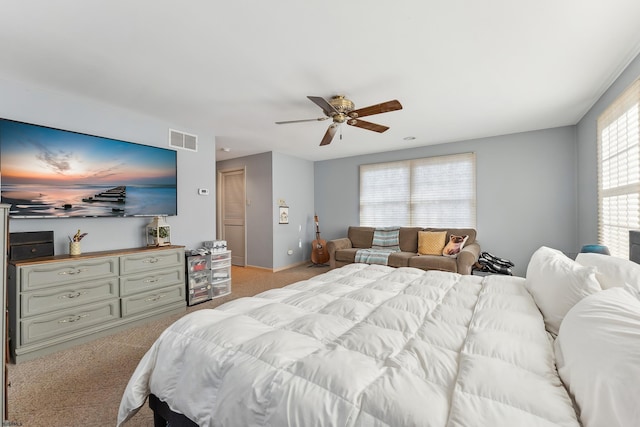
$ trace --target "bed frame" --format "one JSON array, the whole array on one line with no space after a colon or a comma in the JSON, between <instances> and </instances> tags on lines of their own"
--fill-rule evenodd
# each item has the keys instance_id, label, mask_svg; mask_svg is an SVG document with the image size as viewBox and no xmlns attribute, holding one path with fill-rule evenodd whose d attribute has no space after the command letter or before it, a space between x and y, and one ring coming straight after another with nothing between
<instances>
[{"instance_id":1,"label":"bed frame","mask_svg":"<svg viewBox=\"0 0 640 427\"><path fill-rule=\"evenodd\" d=\"M198 427L198 425L184 415L172 411L166 403L162 401L154 395L150 393L149 398L149 406L152 410L154 414L154 427L165 427L169 426L174 427Z\"/></svg>"}]
</instances>

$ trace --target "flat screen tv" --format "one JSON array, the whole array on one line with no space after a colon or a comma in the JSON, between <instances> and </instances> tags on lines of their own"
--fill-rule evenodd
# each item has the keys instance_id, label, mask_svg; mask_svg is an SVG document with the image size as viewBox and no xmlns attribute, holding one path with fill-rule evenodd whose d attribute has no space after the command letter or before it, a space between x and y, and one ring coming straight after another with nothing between
<instances>
[{"instance_id":1,"label":"flat screen tv","mask_svg":"<svg viewBox=\"0 0 640 427\"><path fill-rule=\"evenodd\" d=\"M79 217L171 216L177 214L177 152L172 150L4 119L0 119L0 186L2 203L11 204L9 216L21 218Z\"/></svg>"}]
</instances>

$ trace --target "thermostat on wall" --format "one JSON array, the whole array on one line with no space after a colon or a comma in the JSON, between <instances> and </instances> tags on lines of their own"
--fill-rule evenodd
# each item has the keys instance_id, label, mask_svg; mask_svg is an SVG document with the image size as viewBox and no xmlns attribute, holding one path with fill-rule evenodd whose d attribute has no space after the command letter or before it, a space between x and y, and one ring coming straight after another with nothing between
<instances>
[{"instance_id":1,"label":"thermostat on wall","mask_svg":"<svg viewBox=\"0 0 640 427\"><path fill-rule=\"evenodd\" d=\"M209 195L209 189L205 188L199 188L198 190L198 194L201 195Z\"/></svg>"}]
</instances>

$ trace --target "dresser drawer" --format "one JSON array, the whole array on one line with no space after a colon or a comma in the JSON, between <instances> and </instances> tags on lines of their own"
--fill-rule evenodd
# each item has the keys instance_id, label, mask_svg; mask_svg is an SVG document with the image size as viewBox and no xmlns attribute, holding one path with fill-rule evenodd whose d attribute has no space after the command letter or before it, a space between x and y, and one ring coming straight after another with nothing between
<instances>
[{"instance_id":1,"label":"dresser drawer","mask_svg":"<svg viewBox=\"0 0 640 427\"><path fill-rule=\"evenodd\" d=\"M21 273L21 277L20 282L22 291L25 291L50 287L68 283L108 277L113 277L118 275L118 257L110 257L108 258L90 259L65 262L47 263L30 266L25 266L20 269Z\"/></svg>"},{"instance_id":2,"label":"dresser drawer","mask_svg":"<svg viewBox=\"0 0 640 427\"><path fill-rule=\"evenodd\" d=\"M20 295L21 305L21 317L27 317L64 309L71 307L76 307L80 305L118 297L118 279L114 277L104 279L53 288L47 288L29 292L25 292Z\"/></svg>"},{"instance_id":3,"label":"dresser drawer","mask_svg":"<svg viewBox=\"0 0 640 427\"><path fill-rule=\"evenodd\" d=\"M165 287L176 284L184 285L184 268L180 267L180 268L169 269L165 270L148 272L149 273L130 275L124 277L120 277L120 295L124 296Z\"/></svg>"},{"instance_id":4,"label":"dresser drawer","mask_svg":"<svg viewBox=\"0 0 640 427\"><path fill-rule=\"evenodd\" d=\"M148 292L125 297L121 298L122 306L122 317L127 317L167 305L181 302L186 306L185 291L185 285L182 283L172 287L160 289Z\"/></svg>"},{"instance_id":5,"label":"dresser drawer","mask_svg":"<svg viewBox=\"0 0 640 427\"><path fill-rule=\"evenodd\" d=\"M120 257L120 274L123 275L158 269L173 266L180 266L182 269L184 265L184 250L174 250L143 252Z\"/></svg>"},{"instance_id":6,"label":"dresser drawer","mask_svg":"<svg viewBox=\"0 0 640 427\"><path fill-rule=\"evenodd\" d=\"M91 304L61 312L52 313L21 320L21 345L30 344L39 341L59 337L96 325L102 325L111 321L116 321L120 316L119 299L113 299L102 302Z\"/></svg>"}]
</instances>

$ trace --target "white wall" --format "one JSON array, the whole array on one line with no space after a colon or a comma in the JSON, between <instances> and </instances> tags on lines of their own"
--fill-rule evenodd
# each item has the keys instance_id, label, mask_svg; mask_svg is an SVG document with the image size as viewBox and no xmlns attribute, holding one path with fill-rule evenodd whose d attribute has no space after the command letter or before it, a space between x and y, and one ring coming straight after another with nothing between
<instances>
[{"instance_id":1,"label":"white wall","mask_svg":"<svg viewBox=\"0 0 640 427\"><path fill-rule=\"evenodd\" d=\"M0 117L20 121L160 147L168 147L168 129L172 128L199 135L199 151L195 153L178 149L178 215L168 218L172 233L172 243L192 248L201 246L202 241L215 239L215 137L209 130L186 128L180 124L166 121L86 99L63 94L0 79ZM73 235L78 228L89 233L82 241L83 252L138 247L146 245L143 229L151 218L57 218L53 219L10 219L10 232L27 231L54 230L55 254L68 254L68 235ZM197 188L210 188L210 196L198 196Z\"/></svg>"},{"instance_id":2,"label":"white wall","mask_svg":"<svg viewBox=\"0 0 640 427\"><path fill-rule=\"evenodd\" d=\"M475 152L477 161L477 231L482 250L516 262L515 274L524 276L530 255L543 244L570 253L577 252L576 233L576 147L574 126L436 145L319 162L315 163L315 207L322 221L325 239L345 237L348 225L359 225L359 165L364 164L469 152ZM439 224L423 224L435 227Z\"/></svg>"}]
</instances>

